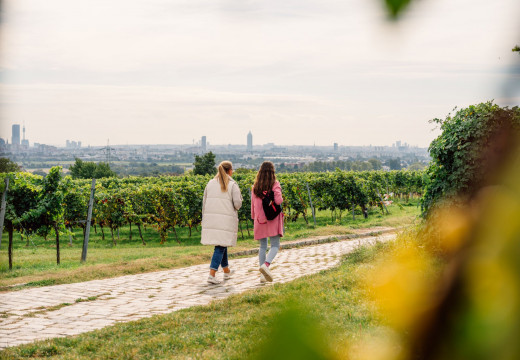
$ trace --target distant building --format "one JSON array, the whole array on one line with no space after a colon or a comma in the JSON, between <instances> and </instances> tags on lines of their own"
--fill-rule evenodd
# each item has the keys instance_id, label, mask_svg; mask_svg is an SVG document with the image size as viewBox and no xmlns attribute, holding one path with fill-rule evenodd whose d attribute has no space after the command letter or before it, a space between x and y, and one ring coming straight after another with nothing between
<instances>
[{"instance_id":1,"label":"distant building","mask_svg":"<svg viewBox=\"0 0 520 360\"><path fill-rule=\"evenodd\" d=\"M206 140L206 136L202 136L201 141L201 147L203 152L206 152L207 143Z\"/></svg>"},{"instance_id":2,"label":"distant building","mask_svg":"<svg viewBox=\"0 0 520 360\"><path fill-rule=\"evenodd\" d=\"M252 151L253 149L253 137L251 132L250 130L247 136L247 151Z\"/></svg>"},{"instance_id":3,"label":"distant building","mask_svg":"<svg viewBox=\"0 0 520 360\"><path fill-rule=\"evenodd\" d=\"M334 152L337 152L338 150L338 143L334 143Z\"/></svg>"},{"instance_id":4,"label":"distant building","mask_svg":"<svg viewBox=\"0 0 520 360\"><path fill-rule=\"evenodd\" d=\"M22 147L27 149L29 146L29 140L26 139L25 134L25 124L23 127L23 138L21 142Z\"/></svg>"},{"instance_id":5,"label":"distant building","mask_svg":"<svg viewBox=\"0 0 520 360\"><path fill-rule=\"evenodd\" d=\"M66 140L66 148L71 149L81 148L81 141L74 141Z\"/></svg>"},{"instance_id":6,"label":"distant building","mask_svg":"<svg viewBox=\"0 0 520 360\"><path fill-rule=\"evenodd\" d=\"M34 143L33 146L37 153L49 155L54 153L58 150L56 147L43 144L39 143Z\"/></svg>"},{"instance_id":7,"label":"distant building","mask_svg":"<svg viewBox=\"0 0 520 360\"><path fill-rule=\"evenodd\" d=\"M18 146L19 144L20 146L20 125L18 124L14 124L16 125L12 125L12 145Z\"/></svg>"}]
</instances>

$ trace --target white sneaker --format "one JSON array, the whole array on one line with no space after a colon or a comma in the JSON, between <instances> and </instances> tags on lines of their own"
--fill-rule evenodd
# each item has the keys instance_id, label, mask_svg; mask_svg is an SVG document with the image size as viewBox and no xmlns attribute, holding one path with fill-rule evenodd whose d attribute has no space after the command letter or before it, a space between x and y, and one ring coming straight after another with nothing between
<instances>
[{"instance_id":1,"label":"white sneaker","mask_svg":"<svg viewBox=\"0 0 520 360\"><path fill-rule=\"evenodd\" d=\"M234 268L233 270L232 268L229 273L225 273L224 271L224 274L223 279L226 280L231 279L229 278L233 278L232 277L235 272Z\"/></svg>"},{"instance_id":2,"label":"white sneaker","mask_svg":"<svg viewBox=\"0 0 520 360\"><path fill-rule=\"evenodd\" d=\"M267 281L272 282L273 280L272 274L271 273L268 267L264 264L262 264L259 269L259 270L264 276Z\"/></svg>"},{"instance_id":3,"label":"white sneaker","mask_svg":"<svg viewBox=\"0 0 520 360\"><path fill-rule=\"evenodd\" d=\"M217 279L216 278L216 277L209 275L207 281L208 283L213 284L220 284L221 282Z\"/></svg>"},{"instance_id":4,"label":"white sneaker","mask_svg":"<svg viewBox=\"0 0 520 360\"><path fill-rule=\"evenodd\" d=\"M261 273L260 274L260 283L266 283L267 280L266 280L265 276Z\"/></svg>"}]
</instances>

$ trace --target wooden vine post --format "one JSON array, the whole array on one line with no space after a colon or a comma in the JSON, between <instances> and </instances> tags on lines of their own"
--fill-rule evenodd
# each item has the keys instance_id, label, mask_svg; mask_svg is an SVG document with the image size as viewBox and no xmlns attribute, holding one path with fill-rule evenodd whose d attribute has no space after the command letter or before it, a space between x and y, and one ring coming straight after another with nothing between
<instances>
[{"instance_id":1,"label":"wooden vine post","mask_svg":"<svg viewBox=\"0 0 520 360\"><path fill-rule=\"evenodd\" d=\"M306 181L306 185L308 193L309 200L312 213L314 222L314 227L316 227L316 222L315 209L314 209L311 197L309 186L309 185Z\"/></svg>"},{"instance_id":2,"label":"wooden vine post","mask_svg":"<svg viewBox=\"0 0 520 360\"><path fill-rule=\"evenodd\" d=\"M386 211L386 212L388 216L389 212L380 193L379 190L376 189L377 193L378 197L379 196L381 203Z\"/></svg>"},{"instance_id":3,"label":"wooden vine post","mask_svg":"<svg viewBox=\"0 0 520 360\"><path fill-rule=\"evenodd\" d=\"M5 189L3 193L1 201L0 220L0 246L1 244L3 229L4 221L6 209L6 199L8 190L9 182L9 177L5 177Z\"/></svg>"},{"instance_id":4,"label":"wooden vine post","mask_svg":"<svg viewBox=\"0 0 520 360\"><path fill-rule=\"evenodd\" d=\"M88 207L88 211L86 225L85 233L81 258L81 262L85 262L86 261L88 245L90 230L91 221L92 215L93 202L94 200L95 186L96 178L92 179L91 192Z\"/></svg>"}]
</instances>

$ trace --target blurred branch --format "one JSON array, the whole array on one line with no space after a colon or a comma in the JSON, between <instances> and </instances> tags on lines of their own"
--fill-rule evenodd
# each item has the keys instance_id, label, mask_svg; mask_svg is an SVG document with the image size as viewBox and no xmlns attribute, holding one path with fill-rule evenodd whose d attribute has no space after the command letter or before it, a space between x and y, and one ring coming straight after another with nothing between
<instances>
[{"instance_id":1,"label":"blurred branch","mask_svg":"<svg viewBox=\"0 0 520 360\"><path fill-rule=\"evenodd\" d=\"M517 44L512 50L514 52L520 52L520 48Z\"/></svg>"}]
</instances>

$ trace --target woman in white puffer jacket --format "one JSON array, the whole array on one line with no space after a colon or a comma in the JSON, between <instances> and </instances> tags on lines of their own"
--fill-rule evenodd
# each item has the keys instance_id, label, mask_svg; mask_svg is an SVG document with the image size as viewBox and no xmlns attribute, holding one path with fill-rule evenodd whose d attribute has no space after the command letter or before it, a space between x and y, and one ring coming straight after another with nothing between
<instances>
[{"instance_id":1,"label":"woman in white puffer jacket","mask_svg":"<svg viewBox=\"0 0 520 360\"><path fill-rule=\"evenodd\" d=\"M228 265L227 247L235 246L237 241L238 223L238 211L242 204L242 198L238 184L231 177L233 172L232 163L228 161L224 161L219 164L217 175L205 186L202 211L202 222L201 243L204 245L211 245L215 246L210 266L210 272L208 282L216 285L221 282L214 277L220 265L224 272L224 280L231 278L231 272Z\"/></svg>"}]
</instances>

